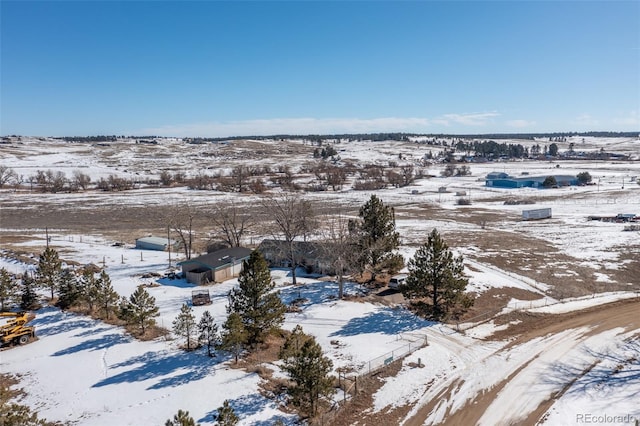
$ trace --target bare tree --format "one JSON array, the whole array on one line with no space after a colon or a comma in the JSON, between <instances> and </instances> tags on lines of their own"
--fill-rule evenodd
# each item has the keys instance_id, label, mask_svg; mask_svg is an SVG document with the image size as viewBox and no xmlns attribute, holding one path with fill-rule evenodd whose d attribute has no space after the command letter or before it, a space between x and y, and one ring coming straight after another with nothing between
<instances>
[{"instance_id":1,"label":"bare tree","mask_svg":"<svg viewBox=\"0 0 640 426\"><path fill-rule=\"evenodd\" d=\"M390 169L386 173L389 184L396 188L398 188L402 186L403 182L403 178L401 174L394 170Z\"/></svg>"},{"instance_id":2,"label":"bare tree","mask_svg":"<svg viewBox=\"0 0 640 426\"><path fill-rule=\"evenodd\" d=\"M73 173L73 181L75 185L83 190L86 190L90 184L91 180L90 176L76 169Z\"/></svg>"},{"instance_id":3,"label":"bare tree","mask_svg":"<svg viewBox=\"0 0 640 426\"><path fill-rule=\"evenodd\" d=\"M402 186L407 186L414 182L415 178L414 170L414 166L410 164L406 165L404 165L400 167L400 174L401 172L403 183L402 181Z\"/></svg>"},{"instance_id":4,"label":"bare tree","mask_svg":"<svg viewBox=\"0 0 640 426\"><path fill-rule=\"evenodd\" d=\"M250 175L250 171L247 166L239 165L232 169L231 173L231 177L236 191L241 193L247 190L248 179Z\"/></svg>"},{"instance_id":5,"label":"bare tree","mask_svg":"<svg viewBox=\"0 0 640 426\"><path fill-rule=\"evenodd\" d=\"M174 179L170 172L166 170L163 170L160 174L159 179L160 177L160 181L163 186L171 186L174 180Z\"/></svg>"},{"instance_id":6,"label":"bare tree","mask_svg":"<svg viewBox=\"0 0 640 426\"><path fill-rule=\"evenodd\" d=\"M344 295L344 277L358 270L357 257L357 242L354 234L350 231L349 226L350 219L342 212L338 212L337 214L326 218L323 221L326 225L322 233L325 243L324 250L324 255L330 262L337 279L339 287L339 292L338 296L341 300Z\"/></svg>"},{"instance_id":7,"label":"bare tree","mask_svg":"<svg viewBox=\"0 0 640 426\"><path fill-rule=\"evenodd\" d=\"M194 235L193 230L193 223L196 216L195 209L185 202L183 205L176 205L172 210L168 222L171 229L178 237L185 254L186 260L191 259L193 248L193 239Z\"/></svg>"},{"instance_id":8,"label":"bare tree","mask_svg":"<svg viewBox=\"0 0 640 426\"><path fill-rule=\"evenodd\" d=\"M232 204L224 207L217 207L210 216L211 223L215 228L214 232L217 238L223 241L230 247L241 247L243 237L250 227L254 224L251 216L246 210L242 209L236 205Z\"/></svg>"},{"instance_id":9,"label":"bare tree","mask_svg":"<svg viewBox=\"0 0 640 426\"><path fill-rule=\"evenodd\" d=\"M16 175L15 171L9 167L4 165L0 165L0 188L7 184L13 179L15 179Z\"/></svg>"},{"instance_id":10,"label":"bare tree","mask_svg":"<svg viewBox=\"0 0 640 426\"><path fill-rule=\"evenodd\" d=\"M296 251L295 241L301 239L306 240L310 233L315 226L313 209L310 202L302 199L297 194L286 194L280 198L271 197L266 199L263 204L269 214L272 218L274 225L274 235L281 235L285 241L285 250L284 257L289 261L292 273L292 281L295 286L296 282L296 268L299 264L299 257Z\"/></svg>"},{"instance_id":11,"label":"bare tree","mask_svg":"<svg viewBox=\"0 0 640 426\"><path fill-rule=\"evenodd\" d=\"M326 179L329 186L331 186L334 191L343 189L342 187L346 180L347 176L346 171L341 167L337 166L327 167Z\"/></svg>"},{"instance_id":12,"label":"bare tree","mask_svg":"<svg viewBox=\"0 0 640 426\"><path fill-rule=\"evenodd\" d=\"M47 175L48 191L55 193L60 192L64 190L67 183L67 179L65 173L61 171L54 172L51 170L47 170L46 175Z\"/></svg>"}]
</instances>

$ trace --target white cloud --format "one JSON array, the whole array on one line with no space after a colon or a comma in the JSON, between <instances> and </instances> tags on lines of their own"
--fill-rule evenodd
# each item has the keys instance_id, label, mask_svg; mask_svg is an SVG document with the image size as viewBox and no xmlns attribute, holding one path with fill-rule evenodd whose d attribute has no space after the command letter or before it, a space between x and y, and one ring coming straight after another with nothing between
<instances>
[{"instance_id":1,"label":"white cloud","mask_svg":"<svg viewBox=\"0 0 640 426\"><path fill-rule=\"evenodd\" d=\"M123 132L129 134L140 134L165 136L202 137L221 137L246 135L303 134L367 133L384 132L425 132L434 131L433 126L449 126L453 125L472 126L481 126L486 124L490 119L499 115L496 111L486 113L458 114L447 114L434 119L415 117L404 118L398 117L386 117L369 119L349 118L329 118L325 119L309 118L283 118L220 122L210 122L163 126Z\"/></svg>"},{"instance_id":2,"label":"white cloud","mask_svg":"<svg viewBox=\"0 0 640 426\"><path fill-rule=\"evenodd\" d=\"M576 125L589 126L595 126L600 124L598 120L594 118L589 114L584 113L586 114L582 114L574 119L571 123Z\"/></svg>"},{"instance_id":3,"label":"white cloud","mask_svg":"<svg viewBox=\"0 0 640 426\"><path fill-rule=\"evenodd\" d=\"M467 126L483 126L489 123L491 119L500 115L499 113L495 112L486 112L482 113L477 113L455 114L446 114L442 116L442 119L446 121Z\"/></svg>"},{"instance_id":4,"label":"white cloud","mask_svg":"<svg viewBox=\"0 0 640 426\"><path fill-rule=\"evenodd\" d=\"M635 131L640 125L640 112L633 110L627 116L617 117L612 120L614 124L618 125L629 126L635 126Z\"/></svg>"},{"instance_id":5,"label":"white cloud","mask_svg":"<svg viewBox=\"0 0 640 426\"><path fill-rule=\"evenodd\" d=\"M509 120L505 122L506 125L510 127L517 128L524 128L531 127L535 126L536 122L534 121L530 121L522 119L515 119L513 120Z\"/></svg>"}]
</instances>

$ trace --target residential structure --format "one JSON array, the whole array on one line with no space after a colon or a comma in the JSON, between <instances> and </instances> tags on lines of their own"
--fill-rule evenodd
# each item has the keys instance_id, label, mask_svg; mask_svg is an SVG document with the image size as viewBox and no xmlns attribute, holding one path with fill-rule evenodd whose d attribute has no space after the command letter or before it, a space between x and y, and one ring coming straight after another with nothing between
<instances>
[{"instance_id":1,"label":"residential structure","mask_svg":"<svg viewBox=\"0 0 640 426\"><path fill-rule=\"evenodd\" d=\"M242 264L244 260L248 259L252 251L251 249L240 247L233 247L210 253L178 263L188 282L199 285L210 283L221 282L234 277L238 276L242 268Z\"/></svg>"},{"instance_id":2,"label":"residential structure","mask_svg":"<svg viewBox=\"0 0 640 426\"><path fill-rule=\"evenodd\" d=\"M261 252L271 267L291 267L291 252L292 250L298 265L307 269L307 273L330 274L334 273L334 268L332 264L332 252L330 248L331 244L326 242L310 241L293 241L290 246L285 240L264 239L257 249Z\"/></svg>"}]
</instances>

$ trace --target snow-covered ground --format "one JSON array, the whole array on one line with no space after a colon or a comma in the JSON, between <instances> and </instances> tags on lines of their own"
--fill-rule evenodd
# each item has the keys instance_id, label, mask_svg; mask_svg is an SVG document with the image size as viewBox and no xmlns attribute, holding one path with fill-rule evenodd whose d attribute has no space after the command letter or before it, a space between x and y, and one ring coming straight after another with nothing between
<instances>
[{"instance_id":1,"label":"snow-covered ground","mask_svg":"<svg viewBox=\"0 0 640 426\"><path fill-rule=\"evenodd\" d=\"M505 327L489 321L458 334L447 327L419 319L399 306L385 306L368 302L335 300L338 284L305 276L294 289L285 270L271 271L285 303L302 296L308 300L298 313L287 314L284 328L291 329L298 324L315 336L335 365L358 372L366 370L371 362L410 345L430 344L407 356L398 375L389 378L375 395L371 412L404 405L413 405L407 419L434 400L449 386L456 388L453 399L438 404L425 420L432 425L512 376L486 410L479 424L518 423L554 392L563 392L543 418L550 425L579 424L577 414L640 416L636 401L639 394L637 330L610 329L593 335L589 327L575 328L515 345L482 339ZM19 374L28 395L24 401L46 418L81 425L161 424L182 408L203 425L212 424L215 411L228 398L244 424L268 425L279 419L293 424L296 417L278 410L277 403L260 396L258 375L231 368L226 357L209 358L202 352L181 352L175 339L138 342L118 328L48 307L36 312L37 342L0 352L1 372ZM612 162L563 161L534 162L470 163L472 176L420 180L408 188L387 189L377 193L385 202L398 208L397 226L403 240L401 252L408 260L434 227L444 233L480 233L478 225L460 220L468 207L457 206L455 191L465 191L473 201L472 209L496 215L486 228L543 240L579 265L593 269L593 279L605 292L610 284L627 284L635 290L639 282L618 283L610 278L619 268L637 265L638 260L624 251L639 244L638 232L623 232L621 224L586 221L588 215L640 214L640 186L631 180L640 174L638 161ZM185 145L180 140L162 140L153 148L129 142L110 147L25 139L10 146L0 145L0 160L25 176L43 170L89 172L94 181L112 174L130 178L134 176L157 179L160 169L200 171L214 157L221 170L243 162L243 156L224 144ZM144 273L166 271L169 265L167 253L136 250L130 244L120 247L98 235L82 235L64 230L49 230L52 245L69 261L105 266L117 292L126 297L139 285L155 283L156 279L141 277ZM464 255L472 291L479 293L496 288L514 288L541 295L536 301L511 300L506 310L524 309L539 313L562 313L636 296L635 292L618 292L560 301L548 296L551 284L478 260L481 255L503 256L511 249L505 240L505 252L487 253L474 246L455 247L456 252ZM0 190L2 208L21 209L28 215L33 203L67 206L76 210L106 204L155 206L168 200L204 205L213 199L232 199L234 194L145 186L113 195L99 192L56 194ZM535 175L589 171L599 185L545 190L526 189L508 190L484 187L484 175L496 170L518 175L524 172ZM436 153L440 147L402 143L342 142L336 146L343 161L387 164L402 157L417 161L430 150ZM182 304L189 301L195 287L182 280L159 279L159 286L147 287L160 308L158 324L169 329ZM640 142L629 138L570 138L561 148L573 141L577 150L614 149L638 157ZM221 324L226 316L227 293L236 283L235 279L210 287L213 305L193 308L197 319L207 309ZM536 199L535 207L552 207L553 220L528 222L519 221L523 205L504 205L504 198ZM307 194L311 200L359 207L373 192L345 191ZM12 247L36 252L44 246L44 230L28 229L22 242L12 242ZM33 267L1 253L0 266L15 274ZM445 211L432 218L420 212L427 205ZM256 141L256 148L277 149L278 141ZM277 162L303 163L301 159L289 160L286 148ZM440 165L430 165L427 172L439 177ZM573 279L570 266L561 266L567 280ZM258 200L258 196L241 195L247 204ZM361 288L349 283L347 293L359 293ZM1 233L16 232L0 223ZM594 366L584 374L566 375ZM526 257L525 248L511 254ZM555 268L551 259L544 267Z\"/></svg>"}]
</instances>

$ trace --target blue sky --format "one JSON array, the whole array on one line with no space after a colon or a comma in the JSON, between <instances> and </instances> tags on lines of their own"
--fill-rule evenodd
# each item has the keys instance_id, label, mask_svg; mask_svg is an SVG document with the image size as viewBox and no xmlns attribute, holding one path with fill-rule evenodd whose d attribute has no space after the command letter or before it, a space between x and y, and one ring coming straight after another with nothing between
<instances>
[{"instance_id":1,"label":"blue sky","mask_svg":"<svg viewBox=\"0 0 640 426\"><path fill-rule=\"evenodd\" d=\"M585 131L596 130L633 131L640 130L640 1L395 1L319 1L259 2L181 1L1 1L0 133L49 136L105 134L187 136L206 136L378 132L460 133Z\"/></svg>"}]
</instances>

